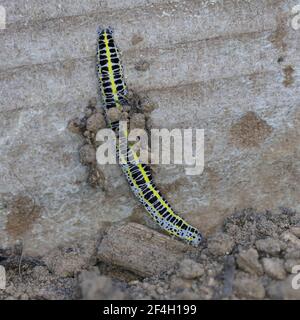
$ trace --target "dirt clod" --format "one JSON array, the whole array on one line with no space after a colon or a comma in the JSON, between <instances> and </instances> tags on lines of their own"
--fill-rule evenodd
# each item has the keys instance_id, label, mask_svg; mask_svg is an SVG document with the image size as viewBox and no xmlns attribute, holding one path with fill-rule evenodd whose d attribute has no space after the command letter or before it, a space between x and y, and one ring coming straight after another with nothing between
<instances>
[{"instance_id":1,"label":"dirt clod","mask_svg":"<svg viewBox=\"0 0 300 320\"><path fill-rule=\"evenodd\" d=\"M86 125L86 129L91 132L96 133L101 129L105 128L106 127L106 123L103 114L99 112L97 112L93 114L87 119Z\"/></svg>"},{"instance_id":2,"label":"dirt clod","mask_svg":"<svg viewBox=\"0 0 300 320\"><path fill-rule=\"evenodd\" d=\"M239 268L244 271L253 274L262 275L263 273L263 269L258 259L259 258L258 251L253 248L251 248L247 250L241 250L237 256L236 260Z\"/></svg>"},{"instance_id":3,"label":"dirt clod","mask_svg":"<svg viewBox=\"0 0 300 320\"><path fill-rule=\"evenodd\" d=\"M202 265L198 263L191 259L185 259L180 262L178 275L184 279L194 279L200 277L204 274L204 270Z\"/></svg>"}]
</instances>

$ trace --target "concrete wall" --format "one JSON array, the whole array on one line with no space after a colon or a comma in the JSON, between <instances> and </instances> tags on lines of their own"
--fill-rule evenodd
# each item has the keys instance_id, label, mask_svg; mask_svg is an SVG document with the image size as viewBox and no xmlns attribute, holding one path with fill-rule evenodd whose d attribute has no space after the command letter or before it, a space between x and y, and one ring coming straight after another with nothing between
<instances>
[{"instance_id":1,"label":"concrete wall","mask_svg":"<svg viewBox=\"0 0 300 320\"><path fill-rule=\"evenodd\" d=\"M3 248L22 238L26 249L31 253L42 253L55 246L72 241L87 241L105 224L133 218L149 224L144 212L130 192L120 172L114 178L114 184L109 190L93 189L86 184L87 169L79 163L78 149L84 141L67 130L68 121L82 113L90 99L97 97L97 82L95 73L96 26L112 26L122 54L128 86L143 95L147 95L156 106L151 115L152 127L182 128L195 127L205 129L205 170L201 176L186 176L182 166L159 167L155 175L157 183L178 212L207 234L222 223L223 219L236 209L251 207L263 210L284 206L299 210L300 152L300 96L299 92L300 78L300 32L291 27L292 7L300 1L260 0L173 1L151 0L90 0L82 1L2 0L0 4L7 9L7 25L5 30L0 30L0 154L0 243ZM146 61L146 68L140 70L136 65Z\"/></svg>"}]
</instances>

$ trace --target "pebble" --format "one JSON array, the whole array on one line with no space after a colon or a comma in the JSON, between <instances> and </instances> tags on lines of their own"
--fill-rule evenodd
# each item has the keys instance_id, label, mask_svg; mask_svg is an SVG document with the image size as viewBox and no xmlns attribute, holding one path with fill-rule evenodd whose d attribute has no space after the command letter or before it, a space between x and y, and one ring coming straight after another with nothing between
<instances>
[{"instance_id":1,"label":"pebble","mask_svg":"<svg viewBox=\"0 0 300 320\"><path fill-rule=\"evenodd\" d=\"M241 298L256 299L263 299L265 296L265 290L263 285L258 279L254 278L249 278L243 277L245 278L236 279L234 283L234 289L237 296Z\"/></svg>"},{"instance_id":2,"label":"pebble","mask_svg":"<svg viewBox=\"0 0 300 320\"><path fill-rule=\"evenodd\" d=\"M285 254L285 259L300 259L300 250L297 248L291 247L293 248L289 247L288 247Z\"/></svg>"},{"instance_id":3,"label":"pebble","mask_svg":"<svg viewBox=\"0 0 300 320\"><path fill-rule=\"evenodd\" d=\"M76 119L70 120L70 122L69 122L67 127L69 131L74 132L72 133L80 134L80 133L82 129L82 124L80 119L78 118L74 118Z\"/></svg>"},{"instance_id":4,"label":"pebble","mask_svg":"<svg viewBox=\"0 0 300 320\"><path fill-rule=\"evenodd\" d=\"M298 238L300 238L300 226L295 226L291 228L290 231L292 234Z\"/></svg>"},{"instance_id":5,"label":"pebble","mask_svg":"<svg viewBox=\"0 0 300 320\"><path fill-rule=\"evenodd\" d=\"M277 240L273 238L264 238L266 239L257 240L255 243L255 245L258 251L272 255L277 255L281 252L281 248L282 246L279 240Z\"/></svg>"},{"instance_id":6,"label":"pebble","mask_svg":"<svg viewBox=\"0 0 300 320\"><path fill-rule=\"evenodd\" d=\"M204 269L202 265L198 263L193 260L189 259L185 259L180 262L178 273L181 278L186 279L194 279L200 277L204 274Z\"/></svg>"},{"instance_id":7,"label":"pebble","mask_svg":"<svg viewBox=\"0 0 300 320\"><path fill-rule=\"evenodd\" d=\"M284 263L284 267L286 271L286 272L291 273L293 273L292 270L294 266L300 265L300 259L287 259L287 261L286 259Z\"/></svg>"},{"instance_id":8,"label":"pebble","mask_svg":"<svg viewBox=\"0 0 300 320\"><path fill-rule=\"evenodd\" d=\"M219 233L213 237L209 239L208 244L208 249L210 253L216 256L219 256L226 255L230 254L234 246L234 242L231 237L224 233Z\"/></svg>"},{"instance_id":9,"label":"pebble","mask_svg":"<svg viewBox=\"0 0 300 320\"><path fill-rule=\"evenodd\" d=\"M107 117L111 123L112 122L119 121L121 118L122 113L115 107L113 108L111 108L107 110Z\"/></svg>"},{"instance_id":10,"label":"pebble","mask_svg":"<svg viewBox=\"0 0 300 320\"><path fill-rule=\"evenodd\" d=\"M236 257L236 262L240 269L246 272L253 274L262 275L263 273L263 269L258 259L259 257L257 250L253 248L251 248L247 250L241 250L237 256Z\"/></svg>"},{"instance_id":11,"label":"pebble","mask_svg":"<svg viewBox=\"0 0 300 320\"><path fill-rule=\"evenodd\" d=\"M272 278L275 279L279 280L283 280L286 276L286 271L285 273L284 265L283 261L278 258L263 258L262 261L263 266L266 274Z\"/></svg>"},{"instance_id":12,"label":"pebble","mask_svg":"<svg viewBox=\"0 0 300 320\"><path fill-rule=\"evenodd\" d=\"M294 246L298 248L300 248L300 239L292 233L288 231L284 232L281 236L283 240Z\"/></svg>"},{"instance_id":13,"label":"pebble","mask_svg":"<svg viewBox=\"0 0 300 320\"><path fill-rule=\"evenodd\" d=\"M88 131L95 133L102 129L106 127L106 123L103 115L99 112L96 113L91 115L88 119L86 123L86 127Z\"/></svg>"},{"instance_id":14,"label":"pebble","mask_svg":"<svg viewBox=\"0 0 300 320\"><path fill-rule=\"evenodd\" d=\"M164 289L162 287L158 287L156 290L158 294L162 295L164 293Z\"/></svg>"}]
</instances>

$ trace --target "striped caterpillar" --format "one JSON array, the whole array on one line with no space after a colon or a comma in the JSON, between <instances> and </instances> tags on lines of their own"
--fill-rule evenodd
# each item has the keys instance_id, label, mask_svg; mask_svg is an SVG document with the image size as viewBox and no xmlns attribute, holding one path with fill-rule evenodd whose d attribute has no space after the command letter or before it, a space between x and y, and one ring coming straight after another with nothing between
<instances>
[{"instance_id":1,"label":"striped caterpillar","mask_svg":"<svg viewBox=\"0 0 300 320\"><path fill-rule=\"evenodd\" d=\"M164 198L154 184L150 168L146 165L140 162L139 158L134 150L127 145L127 139L128 133L126 128L123 132L119 132L119 128L118 121L112 123L107 116L108 123L119 136L119 143L117 143L117 154L121 168L134 194L143 205L152 218L166 231L170 234L186 241L194 246L198 246L202 239L200 232L186 222L176 214L168 202ZM98 30L97 73L101 91L105 105L105 110L112 108L116 108L122 111L124 106L128 104L126 97L127 91L118 49L115 44L112 34L112 30L108 28L102 30Z\"/></svg>"},{"instance_id":2,"label":"striped caterpillar","mask_svg":"<svg viewBox=\"0 0 300 320\"><path fill-rule=\"evenodd\" d=\"M106 28L108 29L98 30L98 34L97 63L97 69L98 79L105 107L108 109L114 107L116 107L121 110L122 109L121 105L127 104L127 99L125 98L127 94L126 84L124 80L123 73L123 68L120 61L120 56L119 51L114 41L113 36L113 32L111 28Z\"/></svg>"}]
</instances>

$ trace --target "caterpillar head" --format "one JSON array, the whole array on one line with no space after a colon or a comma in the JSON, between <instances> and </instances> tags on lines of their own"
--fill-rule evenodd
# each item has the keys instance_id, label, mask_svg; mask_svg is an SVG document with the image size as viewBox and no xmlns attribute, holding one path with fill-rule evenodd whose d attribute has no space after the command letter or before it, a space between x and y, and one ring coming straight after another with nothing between
<instances>
[{"instance_id":1,"label":"caterpillar head","mask_svg":"<svg viewBox=\"0 0 300 320\"><path fill-rule=\"evenodd\" d=\"M112 36L113 34L113 29L109 26L106 28L101 28L100 25L97 29L97 32L99 36L104 34L105 33L106 33Z\"/></svg>"},{"instance_id":2,"label":"caterpillar head","mask_svg":"<svg viewBox=\"0 0 300 320\"><path fill-rule=\"evenodd\" d=\"M190 240L190 244L196 247L202 242L202 237L201 233L197 230L191 235L192 240Z\"/></svg>"}]
</instances>

